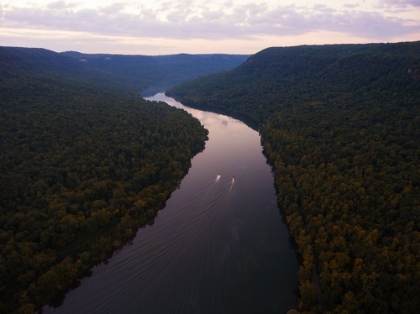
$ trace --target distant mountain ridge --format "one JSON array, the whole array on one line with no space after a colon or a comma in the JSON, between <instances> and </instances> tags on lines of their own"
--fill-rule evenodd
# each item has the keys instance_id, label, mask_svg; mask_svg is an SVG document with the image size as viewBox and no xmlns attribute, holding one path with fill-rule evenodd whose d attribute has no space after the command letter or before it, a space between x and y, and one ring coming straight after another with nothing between
<instances>
[{"instance_id":1,"label":"distant mountain ridge","mask_svg":"<svg viewBox=\"0 0 420 314\"><path fill-rule=\"evenodd\" d=\"M149 95L166 89L187 80L231 69L242 63L247 59L249 55L236 55L218 54L196 55L183 54L160 56L128 55L102 54L85 54L73 51L58 53L49 50L38 48L4 47L0 46L0 59L2 75L6 75L6 69L10 70L8 75L12 73L28 75L59 75L68 79L75 79L98 86L102 85L110 88Z\"/></svg>"},{"instance_id":2,"label":"distant mountain ridge","mask_svg":"<svg viewBox=\"0 0 420 314\"><path fill-rule=\"evenodd\" d=\"M68 51L60 54L74 58L92 68L123 76L129 78L134 82L142 85L142 94L149 94L164 90L186 80L232 69L244 62L250 56L246 55L214 54L202 54L198 55L186 54L167 55L159 56L131 55L105 54L85 54L73 51Z\"/></svg>"}]
</instances>

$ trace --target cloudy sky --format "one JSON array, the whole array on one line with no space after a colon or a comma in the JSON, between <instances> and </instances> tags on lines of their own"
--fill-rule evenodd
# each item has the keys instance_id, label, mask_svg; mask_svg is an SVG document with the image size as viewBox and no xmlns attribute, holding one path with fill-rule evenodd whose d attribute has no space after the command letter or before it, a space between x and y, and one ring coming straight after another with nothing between
<instances>
[{"instance_id":1,"label":"cloudy sky","mask_svg":"<svg viewBox=\"0 0 420 314\"><path fill-rule=\"evenodd\" d=\"M87 53L111 53L156 55L180 53L229 53L252 54L270 46L290 46L308 44L360 43L414 41L420 40L420 0L292 0L110 0L0 0L0 46L40 47L56 51L74 50Z\"/></svg>"}]
</instances>

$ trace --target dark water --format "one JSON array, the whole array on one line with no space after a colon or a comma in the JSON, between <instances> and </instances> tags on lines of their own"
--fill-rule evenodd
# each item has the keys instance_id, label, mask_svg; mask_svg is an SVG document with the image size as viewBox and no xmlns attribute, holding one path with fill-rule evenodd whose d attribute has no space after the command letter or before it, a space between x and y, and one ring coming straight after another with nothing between
<instances>
[{"instance_id":1,"label":"dark water","mask_svg":"<svg viewBox=\"0 0 420 314\"><path fill-rule=\"evenodd\" d=\"M173 193L166 206L158 215L153 225L139 230L133 244L116 253L107 264L94 267L92 277L83 279L80 286L66 295L63 305L57 308L45 308L44 313L268 313L285 313L296 306L297 262L294 250L290 246L288 233L277 208L273 177L263 155L258 133L239 121L223 115L186 108L162 94L158 94L149 100L162 100L174 106L184 108L199 120L209 131L209 140L204 151L193 159L191 169L182 182L180 188Z\"/></svg>"}]
</instances>

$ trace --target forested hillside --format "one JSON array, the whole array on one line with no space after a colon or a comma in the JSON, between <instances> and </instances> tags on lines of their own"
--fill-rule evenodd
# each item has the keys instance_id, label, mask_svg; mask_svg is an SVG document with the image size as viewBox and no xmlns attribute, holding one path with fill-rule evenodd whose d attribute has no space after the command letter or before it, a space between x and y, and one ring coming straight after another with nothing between
<instances>
[{"instance_id":1,"label":"forested hillside","mask_svg":"<svg viewBox=\"0 0 420 314\"><path fill-rule=\"evenodd\" d=\"M104 259L124 242L131 238L140 226L150 222L189 169L191 158L204 148L207 132L196 119L186 112L161 103L152 103L118 90L122 85L114 85L114 78L79 66L79 61L44 50L0 47L0 313L33 313L35 309L48 302L95 263Z\"/></svg>"},{"instance_id":2,"label":"forested hillside","mask_svg":"<svg viewBox=\"0 0 420 314\"><path fill-rule=\"evenodd\" d=\"M302 257L302 264L299 271L300 309L303 313L417 313L420 306L420 161L420 42L391 44L307 46L284 48L269 48L249 58L246 63L229 72L187 82L166 92L189 106L209 109L220 108L244 115L259 123L264 151L273 168L280 209L285 216L290 232L297 243ZM314 278L318 276L320 286L319 292Z\"/></svg>"},{"instance_id":3,"label":"forested hillside","mask_svg":"<svg viewBox=\"0 0 420 314\"><path fill-rule=\"evenodd\" d=\"M142 95L151 95L157 92L161 92L168 88L187 80L210 74L232 69L244 62L248 57L248 55L234 55L222 54L194 55L184 54L160 56L128 55L96 54L85 54L70 51L61 53L73 58L87 67L107 72L130 79L132 84L134 83L138 85Z\"/></svg>"}]
</instances>

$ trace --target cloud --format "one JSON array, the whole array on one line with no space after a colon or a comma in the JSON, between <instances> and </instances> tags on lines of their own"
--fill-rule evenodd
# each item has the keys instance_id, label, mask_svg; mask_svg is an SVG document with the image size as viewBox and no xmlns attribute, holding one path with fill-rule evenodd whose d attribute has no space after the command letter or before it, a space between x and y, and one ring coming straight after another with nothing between
<instances>
[{"instance_id":1,"label":"cloud","mask_svg":"<svg viewBox=\"0 0 420 314\"><path fill-rule=\"evenodd\" d=\"M420 1L418 0L383 0L382 3L386 5L389 5L402 8L405 8L410 6L415 7L420 7Z\"/></svg>"},{"instance_id":2,"label":"cloud","mask_svg":"<svg viewBox=\"0 0 420 314\"><path fill-rule=\"evenodd\" d=\"M101 8L100 11L101 13L110 15L111 14L116 14L122 11L123 11L126 6L126 4L122 3L115 3L105 7Z\"/></svg>"},{"instance_id":3,"label":"cloud","mask_svg":"<svg viewBox=\"0 0 420 314\"><path fill-rule=\"evenodd\" d=\"M360 4L355 4L345 3L343 6L344 8L349 9L354 9L360 6L358 5Z\"/></svg>"},{"instance_id":4,"label":"cloud","mask_svg":"<svg viewBox=\"0 0 420 314\"><path fill-rule=\"evenodd\" d=\"M0 27L7 28L19 28L87 32L100 35L127 36L147 38L206 39L249 38L270 35L286 36L303 34L316 31L324 31L345 33L351 36L367 38L374 40L389 40L395 37L418 32L419 26L411 21L395 16L386 15L379 12L356 10L354 6L348 5L339 10L325 5L317 5L310 7L291 5L269 6L265 4L246 4L233 6L231 0L217 9L211 9L207 4L195 4L192 0L160 2L160 9L154 9L138 6L135 10L126 3L121 2L97 9L84 9L60 0L43 7L39 6L33 6L29 8L19 8L12 5L0 7ZM414 0L384 0L388 4L399 5L403 4L408 5L419 4Z\"/></svg>"},{"instance_id":5,"label":"cloud","mask_svg":"<svg viewBox=\"0 0 420 314\"><path fill-rule=\"evenodd\" d=\"M53 2L47 5L48 8L52 10L57 10L69 8L73 8L77 6L77 4L73 4L73 3L68 4L62 0L58 0L60 1Z\"/></svg>"}]
</instances>

